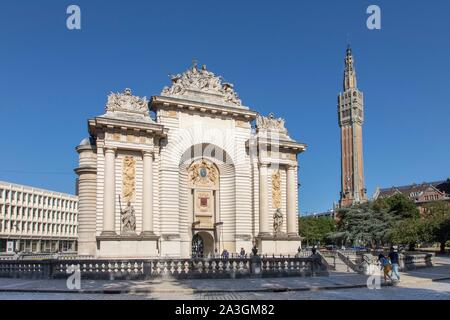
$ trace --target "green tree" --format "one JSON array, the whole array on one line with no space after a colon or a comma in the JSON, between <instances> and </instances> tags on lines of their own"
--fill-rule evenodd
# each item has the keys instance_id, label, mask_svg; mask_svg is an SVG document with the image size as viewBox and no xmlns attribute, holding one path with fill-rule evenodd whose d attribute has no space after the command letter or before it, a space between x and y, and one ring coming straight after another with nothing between
<instances>
[{"instance_id":1,"label":"green tree","mask_svg":"<svg viewBox=\"0 0 450 320\"><path fill-rule=\"evenodd\" d=\"M393 242L400 244L408 245L409 250L413 251L417 243L429 240L425 227L425 219L415 218L409 218L398 222L392 230L392 236L391 238Z\"/></svg>"},{"instance_id":2,"label":"green tree","mask_svg":"<svg viewBox=\"0 0 450 320\"><path fill-rule=\"evenodd\" d=\"M384 199L388 207L388 211L398 220L413 218L420 218L420 213L415 203L409 198L402 194L396 194L392 196Z\"/></svg>"},{"instance_id":3,"label":"green tree","mask_svg":"<svg viewBox=\"0 0 450 320\"><path fill-rule=\"evenodd\" d=\"M390 228L392 224L392 217L388 211L374 206L373 202L365 202L367 203L357 204L348 208L344 208L338 211L339 223L338 221L337 231L329 235L329 239L336 243L345 244L362 245L374 247L387 241L390 235Z\"/></svg>"},{"instance_id":4,"label":"green tree","mask_svg":"<svg viewBox=\"0 0 450 320\"><path fill-rule=\"evenodd\" d=\"M450 240L450 206L445 202L440 201L436 201L425 206L424 217L425 217L424 226L424 233L428 234L432 241L440 242L440 252L445 254L445 245L446 241Z\"/></svg>"},{"instance_id":5,"label":"green tree","mask_svg":"<svg viewBox=\"0 0 450 320\"><path fill-rule=\"evenodd\" d=\"M336 231L336 223L334 219L329 217L316 217L311 216L307 217L299 217L299 232L300 236L304 237L308 245L311 244L315 244L318 242L322 243L326 243L327 235L332 232Z\"/></svg>"}]
</instances>

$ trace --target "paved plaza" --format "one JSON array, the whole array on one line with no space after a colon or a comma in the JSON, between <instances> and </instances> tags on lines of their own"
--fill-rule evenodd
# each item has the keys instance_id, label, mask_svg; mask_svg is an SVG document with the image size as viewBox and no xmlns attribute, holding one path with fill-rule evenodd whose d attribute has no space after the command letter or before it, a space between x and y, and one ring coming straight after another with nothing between
<instances>
[{"instance_id":1,"label":"paved plaza","mask_svg":"<svg viewBox=\"0 0 450 320\"><path fill-rule=\"evenodd\" d=\"M65 293L39 293L27 292L11 293L0 292L0 300L158 300L162 299L167 300L177 300L181 299L194 300L343 300L424 300L450 300L450 280L446 280L441 282L432 282L423 284L403 285L392 287L383 287L379 290L372 290L365 288L360 288L329 290L305 291L279 292L237 292L201 293L194 294L172 293L151 293L129 294L87 294Z\"/></svg>"},{"instance_id":2,"label":"paved plaza","mask_svg":"<svg viewBox=\"0 0 450 320\"><path fill-rule=\"evenodd\" d=\"M329 277L309 277L254 279L183 280L163 279L144 281L113 281L81 280L81 290L77 291L68 290L65 280L52 280L0 279L0 299L41 300L150 300L154 299L175 300L182 299L193 300L265 300L269 299L278 300L333 300L338 299L361 300L397 300L406 299L429 300L450 300L450 257L434 259L434 267L419 269L401 274L402 281L394 285L382 286L378 289L370 289L366 287L367 276L340 272L331 272Z\"/></svg>"}]
</instances>

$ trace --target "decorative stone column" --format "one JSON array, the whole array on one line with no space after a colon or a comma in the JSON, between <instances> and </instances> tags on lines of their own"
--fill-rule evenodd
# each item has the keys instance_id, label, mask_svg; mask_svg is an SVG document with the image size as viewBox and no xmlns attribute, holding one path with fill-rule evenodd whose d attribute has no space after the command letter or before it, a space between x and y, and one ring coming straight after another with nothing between
<instances>
[{"instance_id":1,"label":"decorative stone column","mask_svg":"<svg viewBox=\"0 0 450 320\"><path fill-rule=\"evenodd\" d=\"M88 138L82 140L80 144L76 149L79 155L79 165L75 170L78 176L77 183L78 207L77 219L78 223L77 229L78 240L77 238L78 248L78 253L81 257L83 255L94 256L96 253L96 224L97 214L96 210L97 204L97 170L96 166L97 162L97 150L95 146L91 144L90 139ZM40 251L46 242L39 240Z\"/></svg>"},{"instance_id":2,"label":"decorative stone column","mask_svg":"<svg viewBox=\"0 0 450 320\"><path fill-rule=\"evenodd\" d=\"M103 220L103 228L102 235L116 235L115 228L115 155L116 149L107 147L106 146L105 151L104 183Z\"/></svg>"},{"instance_id":3,"label":"decorative stone column","mask_svg":"<svg viewBox=\"0 0 450 320\"><path fill-rule=\"evenodd\" d=\"M259 166L259 236L265 235L269 235L268 224L268 188L267 183L268 169L268 165L261 163Z\"/></svg>"},{"instance_id":4,"label":"decorative stone column","mask_svg":"<svg viewBox=\"0 0 450 320\"><path fill-rule=\"evenodd\" d=\"M296 228L296 217L297 219L296 210L296 196L295 173L295 166L287 166L286 188L287 192L286 191L287 199L287 232L289 236L298 236L298 232Z\"/></svg>"},{"instance_id":5,"label":"decorative stone column","mask_svg":"<svg viewBox=\"0 0 450 320\"><path fill-rule=\"evenodd\" d=\"M153 153L147 151L143 151L143 184L142 207L142 217L143 221L142 230L142 235L145 236L154 235L153 226Z\"/></svg>"}]
</instances>

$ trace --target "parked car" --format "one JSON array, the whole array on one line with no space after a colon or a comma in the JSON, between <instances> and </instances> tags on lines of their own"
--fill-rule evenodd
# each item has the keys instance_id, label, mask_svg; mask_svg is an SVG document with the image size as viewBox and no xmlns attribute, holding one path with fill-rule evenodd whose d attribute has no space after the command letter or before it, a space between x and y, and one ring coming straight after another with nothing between
<instances>
[{"instance_id":1,"label":"parked car","mask_svg":"<svg viewBox=\"0 0 450 320\"><path fill-rule=\"evenodd\" d=\"M362 246L354 246L350 247L351 250L362 251L366 251L367 249L366 247Z\"/></svg>"}]
</instances>

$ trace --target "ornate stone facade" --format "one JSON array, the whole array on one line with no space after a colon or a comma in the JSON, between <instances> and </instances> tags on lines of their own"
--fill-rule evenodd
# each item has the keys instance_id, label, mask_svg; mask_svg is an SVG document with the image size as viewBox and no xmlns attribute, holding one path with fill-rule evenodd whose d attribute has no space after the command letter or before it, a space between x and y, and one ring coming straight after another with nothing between
<instances>
[{"instance_id":1,"label":"ornate stone facade","mask_svg":"<svg viewBox=\"0 0 450 320\"><path fill-rule=\"evenodd\" d=\"M80 187L80 231L80 254L114 258L147 257L177 257L206 256L224 251L237 252L242 248L249 252L255 243L263 254L295 254L301 243L298 234L298 222L297 155L307 148L289 137L283 120L273 116L265 117L243 105L232 85L210 71L195 64L185 72L171 77L171 86L163 89L161 95L153 96L150 101L133 95L130 89L109 95L105 114L88 120L90 139L77 149L80 155L79 175ZM152 120L147 106L156 114ZM272 208L268 203L272 196Z\"/></svg>"}]
</instances>

